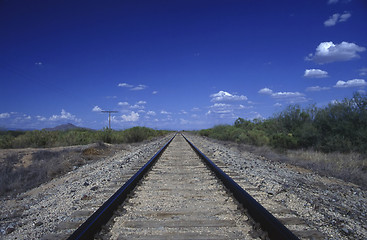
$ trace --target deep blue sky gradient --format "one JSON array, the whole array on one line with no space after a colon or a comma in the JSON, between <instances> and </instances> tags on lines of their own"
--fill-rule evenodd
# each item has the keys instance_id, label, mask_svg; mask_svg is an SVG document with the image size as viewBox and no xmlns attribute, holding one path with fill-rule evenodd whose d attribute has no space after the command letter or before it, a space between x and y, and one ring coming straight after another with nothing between
<instances>
[{"instance_id":1,"label":"deep blue sky gradient","mask_svg":"<svg viewBox=\"0 0 367 240\"><path fill-rule=\"evenodd\" d=\"M148 1L79 1L14 0L0 2L0 128L45 128L68 122L82 126L100 129L107 125L107 115L92 109L117 110L112 125L116 130L138 125L162 129L198 129L224 123L232 124L238 116L248 119L269 117L291 104L324 106L335 100L351 97L354 91L364 92L367 83L340 88L335 87L337 81L366 80L367 57L367 3L361 0L342 0L328 4L328 0L294 1L249 0L235 1L192 0ZM355 44L363 50L355 52L355 58L323 63L305 59L310 53L314 54L319 43L330 41L337 45L343 42ZM280 99L268 94L258 93L262 88L269 88L275 92L298 93L300 98L285 97ZM325 26L324 22L336 13L340 14L347 13L351 15L345 22L338 22L333 26ZM306 69L317 69L328 72L327 78L312 78L303 76ZM213 95L221 91L230 94L232 98L213 101ZM311 86L327 87L321 91L306 91ZM117 87L121 83L127 83L130 87ZM146 86L139 90L132 90L139 85Z\"/></svg>"}]
</instances>

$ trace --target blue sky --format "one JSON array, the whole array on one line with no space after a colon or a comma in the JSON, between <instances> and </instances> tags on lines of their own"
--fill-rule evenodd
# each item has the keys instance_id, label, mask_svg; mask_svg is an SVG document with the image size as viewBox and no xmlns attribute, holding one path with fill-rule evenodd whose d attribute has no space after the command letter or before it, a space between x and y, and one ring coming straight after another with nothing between
<instances>
[{"instance_id":1,"label":"blue sky","mask_svg":"<svg viewBox=\"0 0 367 240\"><path fill-rule=\"evenodd\" d=\"M98 129L108 126L107 115L100 110L116 110L112 120L112 128L122 129L134 126L144 126L160 129L198 129L211 127L217 124L231 124L239 117L249 119L269 117L291 104L324 106L334 101L349 98L357 91L364 93L367 85L367 2L360 0L302 0L298 1L238 0L219 1L213 0L120 1L114 0L87 1L3 0L0 5L0 128L40 129L66 123Z\"/></svg>"}]
</instances>

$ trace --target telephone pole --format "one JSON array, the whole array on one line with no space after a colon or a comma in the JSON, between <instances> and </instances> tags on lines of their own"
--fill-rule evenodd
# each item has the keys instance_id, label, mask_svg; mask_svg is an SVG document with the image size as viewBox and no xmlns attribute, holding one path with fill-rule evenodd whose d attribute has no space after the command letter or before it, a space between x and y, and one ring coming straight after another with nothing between
<instances>
[{"instance_id":1,"label":"telephone pole","mask_svg":"<svg viewBox=\"0 0 367 240\"><path fill-rule=\"evenodd\" d=\"M106 113L109 113L109 129L111 129L111 113L117 113L118 111L104 110L100 112Z\"/></svg>"}]
</instances>

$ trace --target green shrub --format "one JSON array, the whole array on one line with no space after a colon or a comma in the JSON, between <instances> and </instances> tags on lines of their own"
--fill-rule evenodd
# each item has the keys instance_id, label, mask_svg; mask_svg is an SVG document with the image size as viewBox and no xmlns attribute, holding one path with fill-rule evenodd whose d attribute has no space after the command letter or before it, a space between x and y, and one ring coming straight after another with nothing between
<instances>
[{"instance_id":1,"label":"green shrub","mask_svg":"<svg viewBox=\"0 0 367 240\"><path fill-rule=\"evenodd\" d=\"M247 135L250 140L252 145L261 146L270 144L269 143L269 139L265 132L261 130L254 129L249 131L248 131Z\"/></svg>"},{"instance_id":2,"label":"green shrub","mask_svg":"<svg viewBox=\"0 0 367 240\"><path fill-rule=\"evenodd\" d=\"M297 147L297 140L293 136L291 133L287 134L282 133L278 133L278 134L273 135L270 141L271 146L278 149L293 149Z\"/></svg>"},{"instance_id":3,"label":"green shrub","mask_svg":"<svg viewBox=\"0 0 367 240\"><path fill-rule=\"evenodd\" d=\"M170 131L159 131L144 127L134 127L129 129L118 131L106 128L100 131L96 131L85 129L76 129L64 131L51 131L41 130L27 131L20 134L9 131L0 131L0 148L20 148L33 147L37 148L78 145L81 145L98 142L113 143L126 143L137 142L152 138L152 137L161 136L166 134Z\"/></svg>"}]
</instances>

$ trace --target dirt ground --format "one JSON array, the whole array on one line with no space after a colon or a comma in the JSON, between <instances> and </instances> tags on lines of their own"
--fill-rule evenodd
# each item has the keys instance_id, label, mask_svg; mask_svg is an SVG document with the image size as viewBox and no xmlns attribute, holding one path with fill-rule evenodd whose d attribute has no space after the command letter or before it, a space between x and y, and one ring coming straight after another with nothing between
<instances>
[{"instance_id":1,"label":"dirt ground","mask_svg":"<svg viewBox=\"0 0 367 240\"><path fill-rule=\"evenodd\" d=\"M63 174L76 169L85 164L94 162L94 161L114 155L118 151L128 150L131 147L127 144L115 144L95 143L93 144L75 146L48 148L36 148L14 149L0 149L0 197L12 197L16 194L26 191Z\"/></svg>"}]
</instances>

